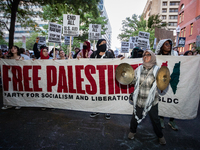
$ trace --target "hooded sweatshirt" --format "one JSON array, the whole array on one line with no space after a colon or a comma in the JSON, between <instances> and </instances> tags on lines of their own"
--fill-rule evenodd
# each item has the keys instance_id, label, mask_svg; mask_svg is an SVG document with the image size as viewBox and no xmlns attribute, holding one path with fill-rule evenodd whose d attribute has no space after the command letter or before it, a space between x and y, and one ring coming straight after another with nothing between
<instances>
[{"instance_id":1,"label":"hooded sweatshirt","mask_svg":"<svg viewBox=\"0 0 200 150\"><path fill-rule=\"evenodd\" d=\"M171 46L171 53L170 53L167 55L178 56L178 53L176 51L172 50L172 40L170 39L162 39L164 40L160 40L156 48L155 54L157 55L161 55L163 54L159 54L161 50L161 48L166 41L170 41L169 42Z\"/></svg>"}]
</instances>

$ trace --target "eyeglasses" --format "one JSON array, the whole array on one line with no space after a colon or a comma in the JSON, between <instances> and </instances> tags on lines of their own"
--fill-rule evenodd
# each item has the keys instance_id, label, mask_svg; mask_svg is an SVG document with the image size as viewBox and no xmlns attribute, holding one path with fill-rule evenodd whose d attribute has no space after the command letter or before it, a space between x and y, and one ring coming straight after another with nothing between
<instances>
[{"instance_id":1,"label":"eyeglasses","mask_svg":"<svg viewBox=\"0 0 200 150\"><path fill-rule=\"evenodd\" d=\"M170 46L170 44L169 43L165 43L165 46Z\"/></svg>"},{"instance_id":2,"label":"eyeglasses","mask_svg":"<svg viewBox=\"0 0 200 150\"><path fill-rule=\"evenodd\" d=\"M147 56L148 57L152 55L150 54L146 54L144 55L143 56L143 57Z\"/></svg>"},{"instance_id":3,"label":"eyeglasses","mask_svg":"<svg viewBox=\"0 0 200 150\"><path fill-rule=\"evenodd\" d=\"M45 52L49 52L47 51L42 51Z\"/></svg>"}]
</instances>

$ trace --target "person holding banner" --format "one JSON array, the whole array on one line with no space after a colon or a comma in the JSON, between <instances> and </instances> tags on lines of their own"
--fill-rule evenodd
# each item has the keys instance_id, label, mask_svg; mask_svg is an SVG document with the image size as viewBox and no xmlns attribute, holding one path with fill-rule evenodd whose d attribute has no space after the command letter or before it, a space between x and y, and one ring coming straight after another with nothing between
<instances>
[{"instance_id":1,"label":"person holding banner","mask_svg":"<svg viewBox=\"0 0 200 150\"><path fill-rule=\"evenodd\" d=\"M73 59L77 58L77 56L80 51L80 49L79 48L75 48L75 53L73 57Z\"/></svg>"},{"instance_id":2,"label":"person holding banner","mask_svg":"<svg viewBox=\"0 0 200 150\"><path fill-rule=\"evenodd\" d=\"M40 54L40 58L38 59L50 59L50 56L48 54L48 47L45 47L41 49Z\"/></svg>"},{"instance_id":3,"label":"person holding banner","mask_svg":"<svg viewBox=\"0 0 200 150\"><path fill-rule=\"evenodd\" d=\"M165 55L178 56L178 55L177 51L172 50L172 40L170 39L162 39L164 40L160 40L156 48L156 52L155 50L156 55ZM168 123L171 127L173 130L177 131L178 129L178 127L174 121L174 118L170 118L169 122ZM164 117L162 116L160 116L161 127L164 129L165 128L164 121Z\"/></svg>"},{"instance_id":4,"label":"person holding banner","mask_svg":"<svg viewBox=\"0 0 200 150\"><path fill-rule=\"evenodd\" d=\"M65 56L65 52L62 50L60 50L59 53L59 58L60 56L59 60L66 60L68 58L66 57Z\"/></svg>"},{"instance_id":5,"label":"person holding banner","mask_svg":"<svg viewBox=\"0 0 200 150\"><path fill-rule=\"evenodd\" d=\"M10 52L10 57L11 55L10 59L23 60L24 60L24 58L20 56L20 51L19 47L14 45L13 47L12 45L12 48ZM8 106L6 105L1 108L4 110L10 108L12 108L12 106ZM15 109L20 109L21 107L20 106L16 106Z\"/></svg>"},{"instance_id":6,"label":"person holding banner","mask_svg":"<svg viewBox=\"0 0 200 150\"><path fill-rule=\"evenodd\" d=\"M97 47L97 51L94 51L90 57L91 58L102 58L100 59L105 58L113 58L113 56L111 52L107 51L106 52L107 47L106 44L107 44L105 39L99 39L96 46ZM98 116L100 114L96 112L94 112L89 116L93 118L94 117ZM110 114L106 113L108 114L105 114L105 117L108 121L111 117Z\"/></svg>"},{"instance_id":7,"label":"person holding banner","mask_svg":"<svg viewBox=\"0 0 200 150\"><path fill-rule=\"evenodd\" d=\"M91 58L114 58L114 57L111 52L107 51L106 52L107 46L106 45L107 43L105 39L99 39L96 46L97 48L97 50L92 53L90 57Z\"/></svg>"},{"instance_id":8,"label":"person holding banner","mask_svg":"<svg viewBox=\"0 0 200 150\"><path fill-rule=\"evenodd\" d=\"M133 81L132 82L135 86L134 85L133 102L133 113L130 125L130 133L128 134L128 138L132 140L135 136L138 124L144 119L147 114L148 113L150 117L153 127L155 133L159 139L159 143L164 145L166 142L162 132L162 130L160 122L158 115L158 96L156 80L156 76L159 69L157 65L156 58L155 54L150 50L146 50L143 54L143 64L138 67L135 71L135 76Z\"/></svg>"},{"instance_id":9,"label":"person holding banner","mask_svg":"<svg viewBox=\"0 0 200 150\"><path fill-rule=\"evenodd\" d=\"M83 49L78 53L77 58L90 58L90 56L92 53L92 52L90 48L90 43L87 41L86 40L83 44Z\"/></svg>"}]
</instances>

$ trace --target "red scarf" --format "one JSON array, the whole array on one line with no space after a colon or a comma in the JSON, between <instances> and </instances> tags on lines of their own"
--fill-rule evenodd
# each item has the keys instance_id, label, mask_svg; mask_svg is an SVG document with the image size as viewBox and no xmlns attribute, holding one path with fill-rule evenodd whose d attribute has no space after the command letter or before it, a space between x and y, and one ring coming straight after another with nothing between
<instances>
[{"instance_id":1,"label":"red scarf","mask_svg":"<svg viewBox=\"0 0 200 150\"><path fill-rule=\"evenodd\" d=\"M47 49L48 51L48 48L46 47L42 49L41 48L40 55L40 59L49 59L50 56L48 55L49 56L44 56L43 53L43 49Z\"/></svg>"}]
</instances>

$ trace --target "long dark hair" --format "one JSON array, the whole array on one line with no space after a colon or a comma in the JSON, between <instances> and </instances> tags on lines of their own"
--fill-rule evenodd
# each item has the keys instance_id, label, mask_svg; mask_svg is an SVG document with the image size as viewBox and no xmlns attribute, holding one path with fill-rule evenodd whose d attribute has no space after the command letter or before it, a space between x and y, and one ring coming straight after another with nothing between
<instances>
[{"instance_id":1,"label":"long dark hair","mask_svg":"<svg viewBox=\"0 0 200 150\"><path fill-rule=\"evenodd\" d=\"M20 56L20 50L18 46L14 45L14 46L11 47L13 48L14 47L17 48L17 55ZM12 51L10 51L10 55L12 58L13 54Z\"/></svg>"}]
</instances>

